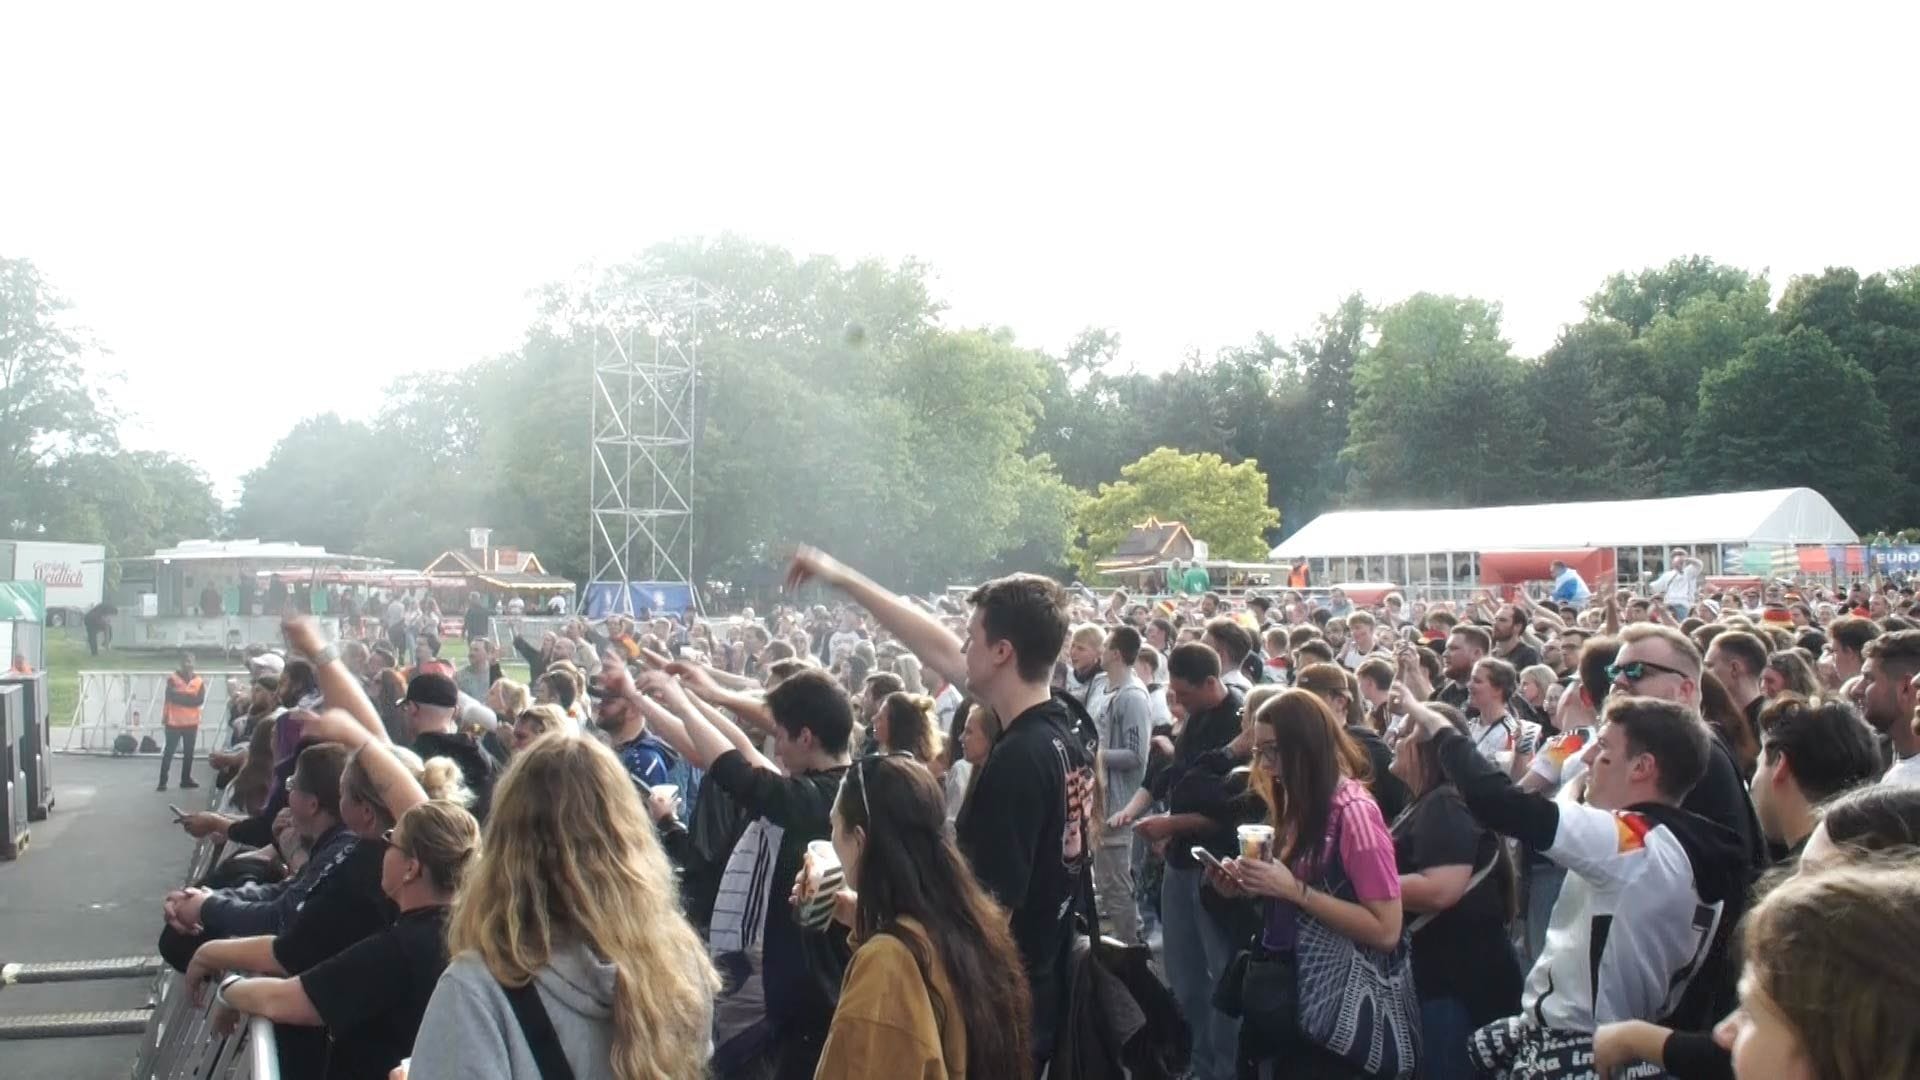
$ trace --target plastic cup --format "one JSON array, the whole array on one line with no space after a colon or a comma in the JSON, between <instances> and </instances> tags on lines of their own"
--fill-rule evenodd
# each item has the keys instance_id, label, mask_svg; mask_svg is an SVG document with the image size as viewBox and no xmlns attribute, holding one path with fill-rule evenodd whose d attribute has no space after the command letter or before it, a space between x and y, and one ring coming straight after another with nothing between
<instances>
[{"instance_id":1,"label":"plastic cup","mask_svg":"<svg viewBox=\"0 0 1920 1080\"><path fill-rule=\"evenodd\" d=\"M804 926L817 929L825 927L832 919L834 899L844 883L843 869L831 842L826 840L816 840L809 843L804 857L798 920Z\"/></svg>"},{"instance_id":2,"label":"plastic cup","mask_svg":"<svg viewBox=\"0 0 1920 1080\"><path fill-rule=\"evenodd\" d=\"M1255 824L1238 826L1237 833L1241 858L1258 861L1270 861L1273 853L1274 830L1271 826Z\"/></svg>"}]
</instances>

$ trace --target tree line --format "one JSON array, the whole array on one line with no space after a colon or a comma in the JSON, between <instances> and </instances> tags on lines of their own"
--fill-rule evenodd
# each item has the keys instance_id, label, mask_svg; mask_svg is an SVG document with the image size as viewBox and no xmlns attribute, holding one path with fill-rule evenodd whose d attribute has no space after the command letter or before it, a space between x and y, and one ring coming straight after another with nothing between
<instances>
[{"instance_id":1,"label":"tree line","mask_svg":"<svg viewBox=\"0 0 1920 1080\"><path fill-rule=\"evenodd\" d=\"M1699 256L1608 277L1542 356L1519 356L1503 335L1497 302L1422 293L1385 306L1348 295L1297 338L1261 334L1244 344L1142 370L1122 365L1115 333L1091 328L1057 354L1021 346L1009 329L947 326L925 264L807 258L735 237L664 244L609 272L593 288L685 275L707 283L717 299L702 318L694 512L696 562L704 579L771 584L782 548L800 537L824 544L897 584L927 589L1014 567L1080 574L1147 513L1191 521L1223 558L1258 558L1267 544L1336 506L1488 505L1803 485L1819 489L1862 532L1920 522L1920 462L1895 448L1919 445L1920 340L1920 267L1864 275L1843 267L1788 281L1776 305L1767 278ZM586 576L591 365L597 333L579 284L547 286L522 344L460 370L398 379L373 418L307 417L244 480L240 502L222 519L204 478L176 458L119 453L109 417L75 372L89 344L49 317L60 302L26 263L10 260L0 281L0 464L27 482L0 484L0 522L131 551L220 528L421 564L481 523L565 576Z\"/></svg>"}]
</instances>

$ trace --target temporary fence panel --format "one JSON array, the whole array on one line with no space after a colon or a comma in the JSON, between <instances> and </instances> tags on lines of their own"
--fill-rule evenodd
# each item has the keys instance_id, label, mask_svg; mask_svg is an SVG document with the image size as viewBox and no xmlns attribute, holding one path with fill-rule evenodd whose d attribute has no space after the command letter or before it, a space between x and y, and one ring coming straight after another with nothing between
<instances>
[{"instance_id":1,"label":"temporary fence panel","mask_svg":"<svg viewBox=\"0 0 1920 1080\"><path fill-rule=\"evenodd\" d=\"M130 735L137 745L146 737L163 746L165 734L164 715L168 672L81 671L78 700L60 751L72 753L112 754L117 736ZM243 671L200 671L207 693L202 709L198 751L203 752L224 746L229 700L226 681L230 677L244 680L250 677Z\"/></svg>"}]
</instances>

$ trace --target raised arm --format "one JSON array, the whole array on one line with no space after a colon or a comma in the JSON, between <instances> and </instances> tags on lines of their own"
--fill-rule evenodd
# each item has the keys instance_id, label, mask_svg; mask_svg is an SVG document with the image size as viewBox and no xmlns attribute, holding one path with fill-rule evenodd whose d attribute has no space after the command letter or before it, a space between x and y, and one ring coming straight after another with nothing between
<instances>
[{"instance_id":1,"label":"raised arm","mask_svg":"<svg viewBox=\"0 0 1920 1080\"><path fill-rule=\"evenodd\" d=\"M359 752L358 761L392 818L397 821L410 809L429 800L428 795L404 764L392 752L383 730L377 726L370 732L344 710L329 707L322 715L307 722L302 735L340 743Z\"/></svg>"},{"instance_id":2,"label":"raised arm","mask_svg":"<svg viewBox=\"0 0 1920 1080\"><path fill-rule=\"evenodd\" d=\"M358 679L336 655L324 663L316 662L312 664L319 689L327 706L342 711L362 726L374 740L383 743L387 741L386 731L377 711ZM290 647L315 661L326 649L317 622L310 616L290 616L283 620L282 629Z\"/></svg>"},{"instance_id":3,"label":"raised arm","mask_svg":"<svg viewBox=\"0 0 1920 1080\"><path fill-rule=\"evenodd\" d=\"M931 614L887 590L818 549L804 546L797 552L788 571L787 584L789 591L815 578L846 593L875 617L927 666L965 692L966 668L961 640Z\"/></svg>"},{"instance_id":4,"label":"raised arm","mask_svg":"<svg viewBox=\"0 0 1920 1080\"><path fill-rule=\"evenodd\" d=\"M682 687L700 701L732 712L762 733L772 733L772 718L762 699L758 695L727 689L721 682L722 678L734 678L709 667L675 660L664 667L667 672L680 678ZM736 680L751 686L751 680Z\"/></svg>"}]
</instances>

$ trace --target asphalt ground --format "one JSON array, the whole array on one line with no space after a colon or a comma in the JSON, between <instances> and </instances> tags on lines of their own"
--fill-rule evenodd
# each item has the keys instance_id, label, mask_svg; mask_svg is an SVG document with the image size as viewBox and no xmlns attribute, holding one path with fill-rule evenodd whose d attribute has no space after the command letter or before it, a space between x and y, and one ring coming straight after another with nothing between
<instances>
[{"instance_id":1,"label":"asphalt ground","mask_svg":"<svg viewBox=\"0 0 1920 1080\"><path fill-rule=\"evenodd\" d=\"M52 786L57 804L47 819L31 823L29 845L17 860L0 863L0 963L91 960L155 955L162 896L182 881L195 843L172 823L169 802L189 810L205 808L211 784L204 758L196 764L197 791L155 792L159 761L154 759L53 755ZM129 1075L141 1035L100 1036L0 1041L0 1077L88 1080L122 1080ZM136 1009L147 1004L151 978L0 987L0 1017Z\"/></svg>"}]
</instances>

